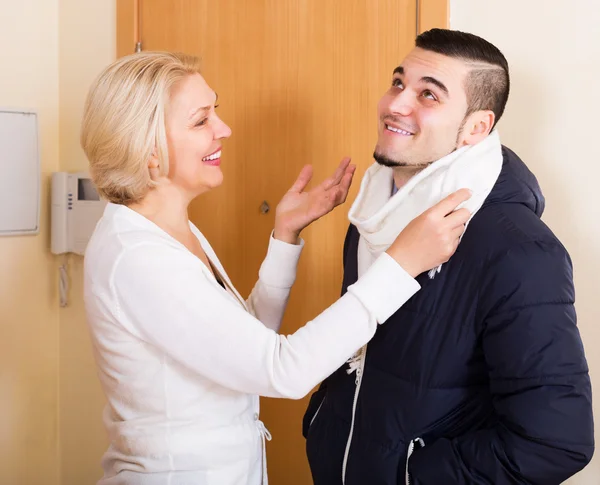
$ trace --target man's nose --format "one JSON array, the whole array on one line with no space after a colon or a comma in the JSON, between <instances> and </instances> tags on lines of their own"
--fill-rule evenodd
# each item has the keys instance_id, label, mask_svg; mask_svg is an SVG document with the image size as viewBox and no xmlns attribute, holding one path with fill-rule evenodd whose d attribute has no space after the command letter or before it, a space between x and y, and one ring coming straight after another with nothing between
<instances>
[{"instance_id":1,"label":"man's nose","mask_svg":"<svg viewBox=\"0 0 600 485\"><path fill-rule=\"evenodd\" d=\"M390 114L397 114L403 116L408 116L413 113L415 106L414 107L415 102L414 97L411 93L406 90L404 90L391 97L388 104L387 109Z\"/></svg>"}]
</instances>

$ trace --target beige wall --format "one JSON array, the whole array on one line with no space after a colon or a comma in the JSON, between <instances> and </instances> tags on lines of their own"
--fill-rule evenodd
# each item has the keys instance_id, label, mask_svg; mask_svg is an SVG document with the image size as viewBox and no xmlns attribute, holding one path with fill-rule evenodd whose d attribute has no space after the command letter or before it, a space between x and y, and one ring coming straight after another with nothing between
<instances>
[{"instance_id":1,"label":"beige wall","mask_svg":"<svg viewBox=\"0 0 600 485\"><path fill-rule=\"evenodd\" d=\"M57 265L47 250L49 239L49 200L48 193L49 173L58 169L59 160L58 127L59 111L58 100L58 0L0 0L0 73L0 106L38 110L40 129L42 178L41 233L35 236L0 238L0 483L8 485L58 484L58 309L56 304L57 278Z\"/></svg>"},{"instance_id":2,"label":"beige wall","mask_svg":"<svg viewBox=\"0 0 600 485\"><path fill-rule=\"evenodd\" d=\"M579 322L595 390L600 389L600 308L598 304L598 276L600 272L600 211L595 194L600 176L600 145L596 144L598 136L598 114L600 110L600 92L597 87L600 70L600 3L595 0L577 0L570 2L562 0L451 0L451 28L479 34L499 47L508 59L512 72L512 90L506 114L499 127L503 142L519 154L537 176L547 199L547 207L544 219L570 251L574 264ZM567 483L574 485L597 485L600 481L600 452L584 471ZM596 440L600 446L600 395L595 392Z\"/></svg>"},{"instance_id":3,"label":"beige wall","mask_svg":"<svg viewBox=\"0 0 600 485\"><path fill-rule=\"evenodd\" d=\"M43 185L40 236L0 238L0 341L2 345L0 358L0 483L14 485L70 485L93 484L101 475L99 461L107 443L101 420L103 399L95 372L82 306L81 289L81 257L70 256L70 275L72 287L69 308L59 310L57 290L58 264L60 259L49 254L49 173L59 170L86 170L87 163L79 146L78 137L81 112L86 90L94 76L115 57L115 2L108 0L0 0L0 17L3 21L0 31L0 61L2 68L0 79L0 106L37 109L40 118Z\"/></svg>"},{"instance_id":4,"label":"beige wall","mask_svg":"<svg viewBox=\"0 0 600 485\"><path fill-rule=\"evenodd\" d=\"M70 303L68 307L60 310L60 437L61 459L61 485L71 485L94 484L101 476L100 459L108 444L101 418L104 401L94 365L83 306L82 293L82 257L70 256L69 269L71 281ZM115 0L59 0L59 36L60 150L61 170L70 171L87 170L87 161L79 145L79 130L84 100L90 84L99 71L115 58Z\"/></svg>"}]
</instances>

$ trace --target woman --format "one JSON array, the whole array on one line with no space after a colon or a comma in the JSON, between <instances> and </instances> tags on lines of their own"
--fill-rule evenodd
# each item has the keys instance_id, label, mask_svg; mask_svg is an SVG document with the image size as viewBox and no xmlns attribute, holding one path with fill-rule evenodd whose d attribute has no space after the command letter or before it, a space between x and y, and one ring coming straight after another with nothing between
<instances>
[{"instance_id":1,"label":"woman","mask_svg":"<svg viewBox=\"0 0 600 485\"><path fill-rule=\"evenodd\" d=\"M420 288L413 277L446 261L454 251L469 214L453 210L469 196L459 192L414 221L345 296L291 336L277 335L303 245L299 237L301 230L345 200L354 170L345 159L333 176L311 191L303 191L311 176L307 167L277 207L275 226L258 281L247 302L240 297L207 240L188 219L188 205L197 196L221 184L221 141L232 133L215 112L216 96L201 76L196 58L166 53L143 53L120 59L105 70L94 83L86 100L81 139L97 189L110 202L87 248L85 262L85 304L101 380L108 402L104 418L111 444L102 461L105 474L101 484L259 484L267 481L263 439L270 436L259 419L258 395L300 399L370 339L377 328Z\"/></svg>"}]
</instances>

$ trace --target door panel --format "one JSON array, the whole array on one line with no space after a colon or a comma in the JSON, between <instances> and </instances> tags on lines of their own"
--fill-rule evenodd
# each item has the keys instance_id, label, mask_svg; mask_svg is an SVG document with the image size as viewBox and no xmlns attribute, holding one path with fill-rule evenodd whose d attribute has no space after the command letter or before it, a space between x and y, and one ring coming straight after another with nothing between
<instances>
[{"instance_id":1,"label":"door panel","mask_svg":"<svg viewBox=\"0 0 600 485\"><path fill-rule=\"evenodd\" d=\"M142 0L140 13L142 50L170 50L187 52L202 57L203 75L219 96L219 114L231 127L234 135L223 143L224 185L193 202L190 216L211 242L237 288L246 296L255 282L260 264L265 254L277 202L293 182L303 165L310 163L314 168L314 180L319 181L331 174L343 156L349 155L359 167L347 205L314 224L303 233L306 246L281 333L292 333L305 322L319 314L339 296L342 272L341 264L343 239L348 225L347 210L357 191L362 174L371 163L376 139L376 108L378 100L389 86L392 72L412 46L416 28L416 0L366 0L349 2L306 0L169 0ZM269 481L276 485L311 484L301 433L301 420L308 400L293 401L262 399L262 417L274 438L268 446ZM264 200L272 209L264 215L259 209Z\"/></svg>"}]
</instances>

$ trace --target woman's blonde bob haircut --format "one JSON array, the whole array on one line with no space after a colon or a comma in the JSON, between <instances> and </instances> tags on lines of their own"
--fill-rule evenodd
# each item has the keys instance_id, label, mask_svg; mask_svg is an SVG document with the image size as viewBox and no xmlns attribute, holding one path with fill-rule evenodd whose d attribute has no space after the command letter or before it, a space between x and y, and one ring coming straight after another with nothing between
<instances>
[{"instance_id":1,"label":"woman's blonde bob haircut","mask_svg":"<svg viewBox=\"0 0 600 485\"><path fill-rule=\"evenodd\" d=\"M92 84L85 103L80 139L82 147L90 163L90 173L99 193L110 202L127 205L142 200L154 184L150 177L148 163L154 152L160 162L160 174L168 175L169 165L165 123L165 113L171 90L175 84L188 75L200 73L199 59L185 54L161 52L142 52L121 58L106 68Z\"/></svg>"}]
</instances>

